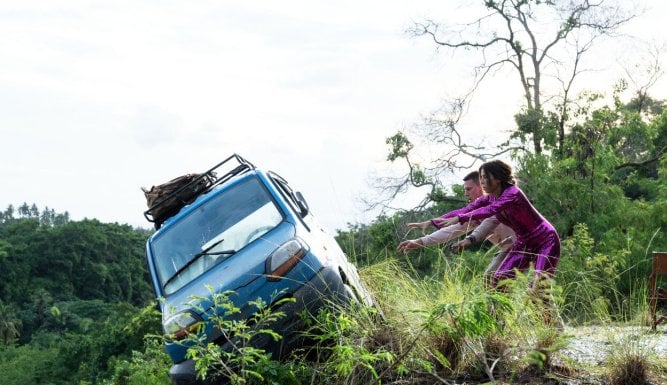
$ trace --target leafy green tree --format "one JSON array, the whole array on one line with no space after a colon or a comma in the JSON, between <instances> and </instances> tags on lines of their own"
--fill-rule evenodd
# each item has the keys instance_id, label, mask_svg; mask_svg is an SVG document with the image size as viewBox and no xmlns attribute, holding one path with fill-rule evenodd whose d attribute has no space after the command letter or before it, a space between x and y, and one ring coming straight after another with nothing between
<instances>
[{"instance_id":1,"label":"leafy green tree","mask_svg":"<svg viewBox=\"0 0 667 385\"><path fill-rule=\"evenodd\" d=\"M17 220L15 221L7 222L2 226L0 226L0 240L5 246L3 252L6 256L0 259L0 269L3 277L0 281L0 298L8 303L15 303L20 305L27 300L24 294L30 291L31 265L30 251L37 244L41 242L43 233L39 227L39 223L35 220Z\"/></svg>"},{"instance_id":2,"label":"leafy green tree","mask_svg":"<svg viewBox=\"0 0 667 385\"><path fill-rule=\"evenodd\" d=\"M50 364L52 359L57 352L56 348L45 348L28 345L21 346L12 346L0 351L0 373L2 373L2 385L48 384L64 384L53 379L50 374L52 367Z\"/></svg>"},{"instance_id":3,"label":"leafy green tree","mask_svg":"<svg viewBox=\"0 0 667 385\"><path fill-rule=\"evenodd\" d=\"M2 340L3 346L8 346L16 340L20 334L20 321L17 317L13 306L4 303L0 300L0 337Z\"/></svg>"},{"instance_id":4,"label":"leafy green tree","mask_svg":"<svg viewBox=\"0 0 667 385\"><path fill-rule=\"evenodd\" d=\"M14 206L10 204L7 208L0 216L0 223L5 223L10 221L15 218L14 217L14 210L15 212Z\"/></svg>"},{"instance_id":5,"label":"leafy green tree","mask_svg":"<svg viewBox=\"0 0 667 385\"><path fill-rule=\"evenodd\" d=\"M131 357L126 359L116 359L113 363L113 375L109 378L103 380L101 384L108 385L170 385L171 381L168 376L167 372L172 363L163 346L161 341L156 339L150 339L146 341L146 346L145 350L138 350L132 351Z\"/></svg>"},{"instance_id":6,"label":"leafy green tree","mask_svg":"<svg viewBox=\"0 0 667 385\"><path fill-rule=\"evenodd\" d=\"M59 300L76 298L87 299L97 298L112 301L126 301L140 306L151 300L152 295L144 258L144 244L148 231L138 231L127 225L103 224L95 220L69 222L52 227L43 225L36 219L22 219L0 227L0 240L5 242L2 251L5 256L0 259L0 265L6 278L0 282L0 297L10 302L22 304L30 300L24 294L36 292L41 289L52 294Z\"/></svg>"}]
</instances>

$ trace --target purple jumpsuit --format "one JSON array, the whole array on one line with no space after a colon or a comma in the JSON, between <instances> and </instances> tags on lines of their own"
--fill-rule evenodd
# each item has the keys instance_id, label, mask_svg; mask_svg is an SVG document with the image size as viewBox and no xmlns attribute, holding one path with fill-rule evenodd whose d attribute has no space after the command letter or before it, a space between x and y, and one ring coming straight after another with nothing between
<instances>
[{"instance_id":1,"label":"purple jumpsuit","mask_svg":"<svg viewBox=\"0 0 667 385\"><path fill-rule=\"evenodd\" d=\"M524 193L517 186L508 186L499 197L488 195L479 198L465 207L442 215L441 218L448 218L458 216L460 223L465 223L471 220L480 220L495 215L498 220L512 229L516 235L516 241L506 257L494 274L494 283L506 278L514 278L514 269L525 271L530 267L530 263L534 262L536 277L542 275L553 276L560 257L560 242L558 234L554 228L534 207L528 200Z\"/></svg>"}]
</instances>

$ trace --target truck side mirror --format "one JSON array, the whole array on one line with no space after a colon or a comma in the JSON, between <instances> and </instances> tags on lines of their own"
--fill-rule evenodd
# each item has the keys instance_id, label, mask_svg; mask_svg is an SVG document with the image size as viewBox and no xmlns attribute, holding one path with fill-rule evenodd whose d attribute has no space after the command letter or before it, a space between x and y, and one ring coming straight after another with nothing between
<instances>
[{"instance_id":1,"label":"truck side mirror","mask_svg":"<svg viewBox=\"0 0 667 385\"><path fill-rule=\"evenodd\" d=\"M305 217L309 212L309 207L302 193L298 191L296 193L295 191L296 204L297 202L299 208L301 217Z\"/></svg>"}]
</instances>

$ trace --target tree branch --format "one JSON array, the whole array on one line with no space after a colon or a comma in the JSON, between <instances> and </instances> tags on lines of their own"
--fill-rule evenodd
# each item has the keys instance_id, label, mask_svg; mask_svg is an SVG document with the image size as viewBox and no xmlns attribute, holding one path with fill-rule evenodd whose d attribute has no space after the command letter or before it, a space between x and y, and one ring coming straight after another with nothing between
<instances>
[{"instance_id":1,"label":"tree branch","mask_svg":"<svg viewBox=\"0 0 667 385\"><path fill-rule=\"evenodd\" d=\"M619 170L624 168L633 167L637 168L645 166L649 164L654 163L660 160L663 154L664 155L667 150L667 146L665 146L659 151L657 155L652 158L643 161L637 162L630 162L624 163L615 167L614 170Z\"/></svg>"}]
</instances>

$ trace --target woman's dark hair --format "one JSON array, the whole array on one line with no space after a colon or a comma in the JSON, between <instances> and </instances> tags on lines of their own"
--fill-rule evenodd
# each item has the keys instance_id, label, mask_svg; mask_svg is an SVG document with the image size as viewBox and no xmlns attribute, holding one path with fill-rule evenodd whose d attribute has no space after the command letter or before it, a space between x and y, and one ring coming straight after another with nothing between
<instances>
[{"instance_id":1,"label":"woman's dark hair","mask_svg":"<svg viewBox=\"0 0 667 385\"><path fill-rule=\"evenodd\" d=\"M516 185L516 181L512 173L512 167L502 161L498 160L494 160L485 163L480 166L479 171L481 175L482 169L487 176L492 175L496 179L500 181L502 186L503 190L511 185Z\"/></svg>"}]
</instances>

